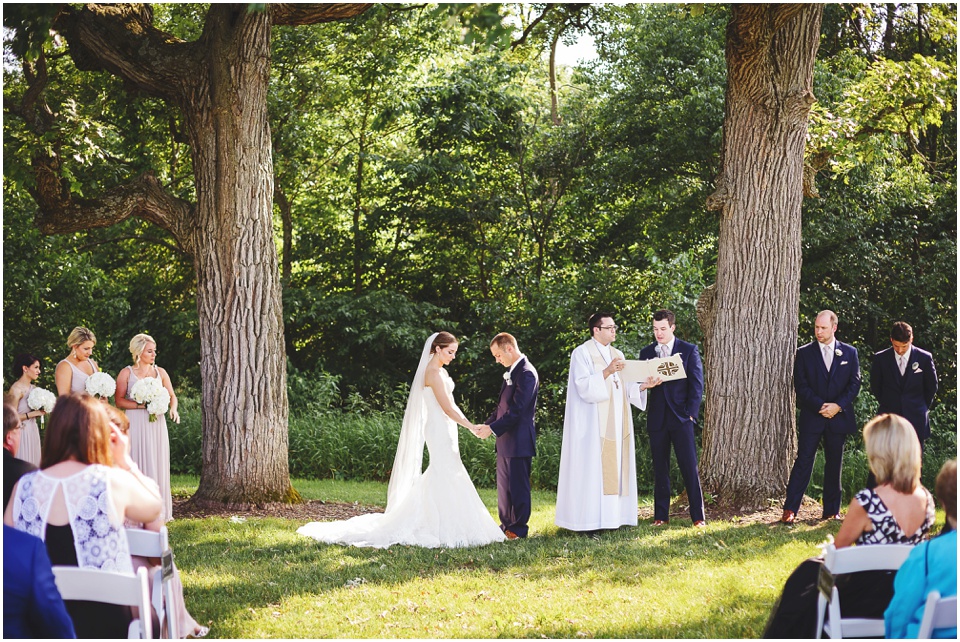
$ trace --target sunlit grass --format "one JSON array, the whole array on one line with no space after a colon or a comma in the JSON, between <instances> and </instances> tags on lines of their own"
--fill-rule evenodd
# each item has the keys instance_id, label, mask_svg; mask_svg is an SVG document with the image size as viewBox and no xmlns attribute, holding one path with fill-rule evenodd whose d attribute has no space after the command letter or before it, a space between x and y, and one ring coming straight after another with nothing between
<instances>
[{"instance_id":1,"label":"sunlit grass","mask_svg":"<svg viewBox=\"0 0 960 642\"><path fill-rule=\"evenodd\" d=\"M758 638L788 573L803 559L817 553L816 545L840 527L835 522L789 528L766 524L744 525L715 521L698 530L680 520L661 530L647 523L594 537L572 534L553 525L555 497L552 493L536 492L530 539L467 549L426 549L398 546L382 550L323 545L295 533L303 521L274 518L232 518L176 519L169 527L190 610L199 621L213 623L212 636L236 638L536 638L611 637L652 638ZM296 480L293 485L309 499L384 504L386 484ZM196 488L196 478L178 477L173 480L174 493L189 494ZM492 489L479 490L491 514L496 515L496 494Z\"/></svg>"}]
</instances>

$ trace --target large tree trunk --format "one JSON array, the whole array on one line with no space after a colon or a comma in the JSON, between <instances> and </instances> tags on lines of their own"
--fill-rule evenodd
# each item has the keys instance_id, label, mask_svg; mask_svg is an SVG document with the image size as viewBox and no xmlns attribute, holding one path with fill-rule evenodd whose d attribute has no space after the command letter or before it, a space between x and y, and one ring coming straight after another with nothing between
<instances>
[{"instance_id":1,"label":"large tree trunk","mask_svg":"<svg viewBox=\"0 0 960 642\"><path fill-rule=\"evenodd\" d=\"M200 76L183 109L194 156L194 169L197 191L197 215L194 239L203 387L203 468L195 501L230 503L283 501L297 497L289 482L285 352L278 259L272 228L273 170L271 140L266 101L268 85L271 23L269 14L213 5L207 19L204 73Z\"/></svg>"},{"instance_id":2,"label":"large tree trunk","mask_svg":"<svg viewBox=\"0 0 960 642\"><path fill-rule=\"evenodd\" d=\"M812 74L819 39L822 5L739 5L734 5L727 33L728 80L722 165L716 193L708 199L708 207L721 210L717 281L703 299L699 314L706 336L706 420L703 443L702 472L704 484L724 505L744 509L756 508L783 494L796 446L792 367L797 343L801 257L801 213L804 149L809 109L813 103Z\"/></svg>"},{"instance_id":3,"label":"large tree trunk","mask_svg":"<svg viewBox=\"0 0 960 642\"><path fill-rule=\"evenodd\" d=\"M181 247L195 258L201 351L203 444L201 481L195 500L202 503L258 504L299 499L289 480L285 354L280 281L272 227L273 165L267 106L271 24L298 25L338 20L364 12L368 4L334 4L210 5L202 36L195 42L183 42L154 28L152 9L149 5L92 5L64 7L54 24L67 38L72 58L80 70L110 72L137 89L176 105L183 114L193 157L197 201L194 205L169 196L150 173L116 188L94 200L79 202L73 199L60 177L62 159L42 148L34 160L37 178L38 224L45 233L63 233L113 224L137 215L170 231ZM40 118L36 128L48 127L47 119Z\"/></svg>"}]
</instances>

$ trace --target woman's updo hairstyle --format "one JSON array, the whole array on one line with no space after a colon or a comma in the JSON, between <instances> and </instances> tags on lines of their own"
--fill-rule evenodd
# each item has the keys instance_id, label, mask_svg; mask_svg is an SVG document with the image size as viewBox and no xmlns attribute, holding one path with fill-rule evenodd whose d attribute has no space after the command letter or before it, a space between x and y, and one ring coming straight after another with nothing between
<instances>
[{"instance_id":1,"label":"woman's updo hairstyle","mask_svg":"<svg viewBox=\"0 0 960 642\"><path fill-rule=\"evenodd\" d=\"M448 332L443 331L438 333L437 337L434 340L431 347L431 354L436 353L440 349L446 348L448 346L459 343L458 342L455 336Z\"/></svg>"},{"instance_id":2,"label":"woman's updo hairstyle","mask_svg":"<svg viewBox=\"0 0 960 642\"><path fill-rule=\"evenodd\" d=\"M78 326L73 329L68 336L67 341L67 347L71 348L71 349L87 341L90 341L96 344L96 337L92 331L84 327Z\"/></svg>"},{"instance_id":3,"label":"woman's updo hairstyle","mask_svg":"<svg viewBox=\"0 0 960 642\"><path fill-rule=\"evenodd\" d=\"M154 343L156 346L156 341L149 335L142 333L135 335L131 341L129 347L135 365L139 365L139 360L142 353L148 343Z\"/></svg>"}]
</instances>

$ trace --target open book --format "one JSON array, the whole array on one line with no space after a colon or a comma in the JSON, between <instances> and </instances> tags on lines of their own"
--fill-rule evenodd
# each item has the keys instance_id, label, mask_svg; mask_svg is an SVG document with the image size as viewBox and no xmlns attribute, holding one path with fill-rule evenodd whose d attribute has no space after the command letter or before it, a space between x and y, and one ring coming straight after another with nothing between
<instances>
[{"instance_id":1,"label":"open book","mask_svg":"<svg viewBox=\"0 0 960 642\"><path fill-rule=\"evenodd\" d=\"M686 375L680 353L666 358L655 358L647 360L626 360L624 369L619 374L622 380L629 382L644 382L649 376L660 377L664 382L678 379L685 379Z\"/></svg>"}]
</instances>

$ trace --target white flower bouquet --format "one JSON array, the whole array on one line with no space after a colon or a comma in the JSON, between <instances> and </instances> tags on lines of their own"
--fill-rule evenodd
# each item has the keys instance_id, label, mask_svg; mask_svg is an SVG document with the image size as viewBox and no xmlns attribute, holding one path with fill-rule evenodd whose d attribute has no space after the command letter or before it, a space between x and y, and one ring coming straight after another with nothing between
<instances>
[{"instance_id":1,"label":"white flower bouquet","mask_svg":"<svg viewBox=\"0 0 960 642\"><path fill-rule=\"evenodd\" d=\"M40 388L34 388L28 396L27 401L28 407L34 410L42 410L48 413L52 410L56 402L56 396L50 391Z\"/></svg>"},{"instance_id":2,"label":"white flower bouquet","mask_svg":"<svg viewBox=\"0 0 960 642\"><path fill-rule=\"evenodd\" d=\"M114 395L116 388L116 382L112 376L105 372L100 371L95 373L88 377L85 383L85 388L86 392L99 398L107 398Z\"/></svg>"},{"instance_id":3,"label":"white flower bouquet","mask_svg":"<svg viewBox=\"0 0 960 642\"><path fill-rule=\"evenodd\" d=\"M158 415L163 415L168 411L170 402L170 394L163 385L160 379L155 377L148 377L137 381L131 389L130 394L134 401L140 404L145 404L149 414L148 419L152 423L157 420Z\"/></svg>"}]
</instances>

